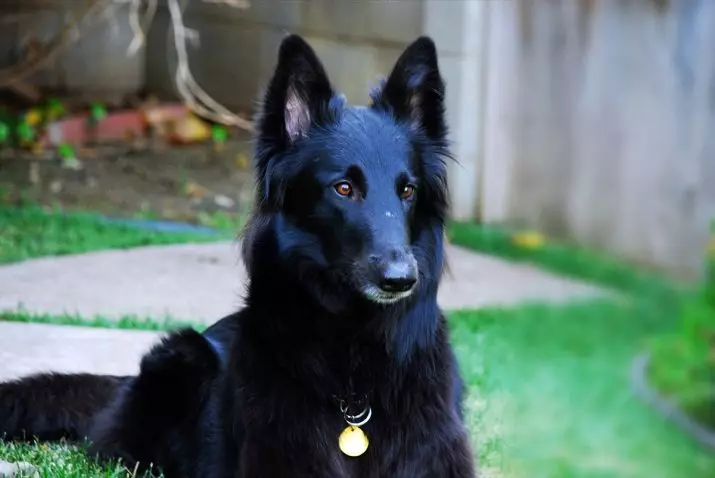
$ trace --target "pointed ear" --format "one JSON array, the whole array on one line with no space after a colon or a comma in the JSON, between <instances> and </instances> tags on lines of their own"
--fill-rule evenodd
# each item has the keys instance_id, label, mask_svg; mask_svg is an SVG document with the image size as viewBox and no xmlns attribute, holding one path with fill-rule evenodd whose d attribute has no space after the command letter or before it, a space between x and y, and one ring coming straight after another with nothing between
<instances>
[{"instance_id":1,"label":"pointed ear","mask_svg":"<svg viewBox=\"0 0 715 478\"><path fill-rule=\"evenodd\" d=\"M422 36L409 45L397 61L390 75L371 95L374 108L390 112L398 119L408 122L413 129L420 130L430 138L436 140L444 140L446 135L446 128L444 116L444 83L440 74L435 43L428 37Z\"/></svg>"},{"instance_id":2,"label":"pointed ear","mask_svg":"<svg viewBox=\"0 0 715 478\"><path fill-rule=\"evenodd\" d=\"M278 55L278 61L272 78L264 95L261 115L258 122L259 141L274 151L283 149L296 140L307 135L311 125L324 121L333 92L323 66L312 48L299 35L288 35L281 43Z\"/></svg>"}]
</instances>

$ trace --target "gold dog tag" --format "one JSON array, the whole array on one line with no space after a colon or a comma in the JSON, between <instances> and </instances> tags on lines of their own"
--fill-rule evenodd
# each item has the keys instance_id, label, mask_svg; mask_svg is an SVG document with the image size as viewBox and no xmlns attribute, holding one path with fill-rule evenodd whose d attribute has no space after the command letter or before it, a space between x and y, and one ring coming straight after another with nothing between
<instances>
[{"instance_id":1,"label":"gold dog tag","mask_svg":"<svg viewBox=\"0 0 715 478\"><path fill-rule=\"evenodd\" d=\"M351 457L358 457L365 453L369 445L369 441L365 433L357 426L350 425L343 430L339 437L339 449L345 454Z\"/></svg>"}]
</instances>

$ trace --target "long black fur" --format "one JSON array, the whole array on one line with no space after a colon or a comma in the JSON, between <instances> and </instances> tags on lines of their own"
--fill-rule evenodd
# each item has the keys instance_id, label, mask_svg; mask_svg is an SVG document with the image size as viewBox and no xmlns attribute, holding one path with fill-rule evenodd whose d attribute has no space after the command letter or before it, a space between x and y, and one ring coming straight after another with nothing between
<instances>
[{"instance_id":1,"label":"long black fur","mask_svg":"<svg viewBox=\"0 0 715 478\"><path fill-rule=\"evenodd\" d=\"M39 375L0 385L0 432L10 438L89 439L91 454L107 459L121 458L127 466L158 469L168 477L239 478L469 478L476 476L474 458L463 421L461 379L436 296L443 267L443 237L449 197L445 162L449 157L444 116L444 85L439 72L435 46L429 38L420 37L404 51L388 78L372 93L369 107L348 107L343 97L335 93L315 52L299 36L291 35L282 42L274 75L267 88L257 126L255 165L257 186L254 212L244 231L242 252L249 274L245 308L217 322L202 334L188 329L170 333L144 357L137 377L108 377L84 375ZM367 453L355 459L342 454L336 441L345 424L339 401L371 406L372 418L363 428L371 441ZM393 265L400 271L417 270L412 290L399 297L379 287ZM353 191L349 197L336 194L335 182L348 181ZM413 184L414 196L404 192Z\"/></svg>"}]
</instances>

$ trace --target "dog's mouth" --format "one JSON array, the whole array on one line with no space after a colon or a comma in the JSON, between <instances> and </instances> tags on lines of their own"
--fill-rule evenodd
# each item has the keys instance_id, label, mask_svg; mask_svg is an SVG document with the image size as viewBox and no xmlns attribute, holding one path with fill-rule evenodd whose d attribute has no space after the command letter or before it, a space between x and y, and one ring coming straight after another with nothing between
<instances>
[{"instance_id":1,"label":"dog's mouth","mask_svg":"<svg viewBox=\"0 0 715 478\"><path fill-rule=\"evenodd\" d=\"M361 286L361 291L362 295L373 303L386 305L396 303L409 297L413 294L416 288L416 284L407 290L393 291L387 291L371 283Z\"/></svg>"}]
</instances>

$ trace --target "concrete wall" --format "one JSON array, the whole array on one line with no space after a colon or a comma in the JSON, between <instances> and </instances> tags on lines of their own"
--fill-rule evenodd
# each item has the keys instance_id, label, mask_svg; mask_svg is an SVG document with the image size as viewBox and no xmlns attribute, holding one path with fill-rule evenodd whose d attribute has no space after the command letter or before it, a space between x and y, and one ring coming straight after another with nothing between
<instances>
[{"instance_id":1,"label":"concrete wall","mask_svg":"<svg viewBox=\"0 0 715 478\"><path fill-rule=\"evenodd\" d=\"M526 0L522 2L490 2L491 47L488 62L488 99L480 207L483 220L536 227L552 235L605 249L637 261L659 265L675 273L694 274L701 268L708 217L715 217L715 20L715 3L708 0L634 1L606 0Z\"/></svg>"},{"instance_id":2,"label":"concrete wall","mask_svg":"<svg viewBox=\"0 0 715 478\"><path fill-rule=\"evenodd\" d=\"M133 36L128 19L128 5L123 5L116 8L113 14L86 31L78 42L71 45L43 69L29 77L30 82L40 86L70 90L91 96L95 93L104 96L113 94L118 97L127 94L135 93L144 85L144 52L142 48L135 56L127 57L126 52ZM12 38L3 37L5 45L0 51L0 58L7 63L12 63L22 56L21 50L23 40L33 37L43 42L50 41L66 21L67 15L82 8L82 3L75 0L60 0L52 8L15 15L16 21L0 25L5 32L12 32Z\"/></svg>"},{"instance_id":3,"label":"concrete wall","mask_svg":"<svg viewBox=\"0 0 715 478\"><path fill-rule=\"evenodd\" d=\"M404 47L421 33L422 25L422 1L350 1L313 0L307 1L254 0L249 9L241 10L222 5L191 1L185 12L186 25L200 33L200 44L190 50L191 68L198 83L218 101L233 109L251 109L273 70L280 41L288 32L301 34L312 44L323 61L332 80L351 102L366 103L368 90L380 74L387 74ZM170 19L168 10L161 9L150 33L146 62L147 87L152 90L169 93L175 91L172 77L176 64L172 44L168 42Z\"/></svg>"}]
</instances>

